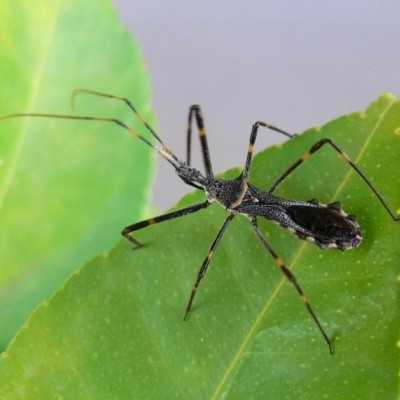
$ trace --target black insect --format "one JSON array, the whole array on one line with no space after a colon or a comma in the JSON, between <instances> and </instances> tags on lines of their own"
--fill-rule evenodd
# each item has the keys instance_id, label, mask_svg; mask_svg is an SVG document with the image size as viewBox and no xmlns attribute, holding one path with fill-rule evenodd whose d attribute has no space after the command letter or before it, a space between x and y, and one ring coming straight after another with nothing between
<instances>
[{"instance_id":1,"label":"black insect","mask_svg":"<svg viewBox=\"0 0 400 400\"><path fill-rule=\"evenodd\" d=\"M273 195L278 186L298 167L325 144L332 146L351 166L362 178L375 194L395 222L399 220L373 184L355 163L331 139L325 138L320 140L288 169L277 180L268 191L262 191L249 183L249 174L256 137L260 126L276 131L292 139L295 135L290 134L272 125L258 121L253 125L244 169L237 178L230 180L215 177L212 169L202 113L198 105L191 106L189 111L187 137L187 158L185 163L175 155L148 124L128 99L95 91L79 89L73 93L73 102L77 94L90 94L123 101L127 104L157 141L158 145L153 143L118 119L86 116L76 116L36 113L8 115L0 119L15 117L46 117L113 122L123 127L153 148L174 167L177 174L185 183L205 192L207 198L204 202L188 206L182 209L129 225L122 231L122 235L140 248L143 244L132 236L133 232L151 225L184 216L206 208L216 201L223 206L229 213L213 242L200 268L186 308L185 319L190 311L195 295L208 267L213 254L228 225L236 215L241 214L248 218L255 233L287 278L293 284L329 347L329 352L333 354L332 342L325 331L295 277L272 248L258 227L257 217L263 217L276 223L301 239L315 244L322 249L338 249L343 251L358 246L362 240L362 232L354 215L349 215L344 212L339 201L326 205L319 203L315 198L307 202L280 198ZM192 121L194 117L197 125L203 159L205 174L190 166Z\"/></svg>"}]
</instances>

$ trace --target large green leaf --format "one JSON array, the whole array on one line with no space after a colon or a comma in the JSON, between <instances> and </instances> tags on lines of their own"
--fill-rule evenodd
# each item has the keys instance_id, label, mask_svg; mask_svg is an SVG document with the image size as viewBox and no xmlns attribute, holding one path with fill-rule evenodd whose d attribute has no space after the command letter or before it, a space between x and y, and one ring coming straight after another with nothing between
<instances>
[{"instance_id":1,"label":"large green leaf","mask_svg":"<svg viewBox=\"0 0 400 400\"><path fill-rule=\"evenodd\" d=\"M125 225L141 217L149 196L147 188L151 179L153 154L127 132L111 124L32 118L15 118L0 122L0 348L4 348L37 304L48 297L82 263L97 254L110 248ZM122 28L109 0L91 0L83 7L81 1L21 1L7 0L0 3L0 116L17 112L51 112L72 114L70 99L74 89L83 87L130 97L149 120L153 120L149 103L149 82L140 51L126 30ZM94 97L82 96L77 98L75 114L111 116L133 121L132 114L123 103Z\"/></svg>"},{"instance_id":2,"label":"large green leaf","mask_svg":"<svg viewBox=\"0 0 400 400\"><path fill-rule=\"evenodd\" d=\"M327 346L293 287L282 274L253 232L246 218L238 217L232 222L215 253L208 273L199 289L192 311L186 323L182 321L187 300L197 272L226 214L224 210L216 205L187 217L155 225L138 232L137 237L148 246L133 250L130 243L122 241L110 252L94 259L74 274L50 300L38 307L4 354L0 364L0 392L2 398L49 398L58 396L66 398L171 399L293 399L391 399L398 395L398 363L399 319L398 290L400 225L395 223L360 177L330 148L324 148L312 157L279 188L278 195L305 200L315 197L325 203L341 199L347 212L357 215L365 236L361 247L344 253L331 250L323 251L266 221L259 221L271 244L299 280L329 335L333 338L335 354L330 356ZM365 113L354 113L331 122L319 129L312 129L283 145L267 149L255 157L250 181L265 190L321 137L332 137L359 164L378 187L391 207L399 213L400 127L400 101L387 93L373 103ZM179 207L203 200L203 193L199 192L183 197ZM227 172L226 176L232 177L238 174L238 169Z\"/></svg>"}]
</instances>

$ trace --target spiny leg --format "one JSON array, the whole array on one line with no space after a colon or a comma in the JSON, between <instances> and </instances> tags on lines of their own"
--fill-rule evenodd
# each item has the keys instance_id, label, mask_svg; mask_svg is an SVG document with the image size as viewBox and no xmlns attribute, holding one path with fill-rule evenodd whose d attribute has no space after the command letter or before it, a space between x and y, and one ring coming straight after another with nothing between
<instances>
[{"instance_id":1,"label":"spiny leg","mask_svg":"<svg viewBox=\"0 0 400 400\"><path fill-rule=\"evenodd\" d=\"M272 256L275 262L280 268L287 278L295 287L299 294L301 299L317 326L329 347L330 354L333 354L333 350L332 343L311 306L305 294L296 279L292 272L288 269L280 258L275 252L262 234L258 227L256 218L254 216L251 220L251 222L253 229L263 244Z\"/></svg>"},{"instance_id":2,"label":"spiny leg","mask_svg":"<svg viewBox=\"0 0 400 400\"><path fill-rule=\"evenodd\" d=\"M261 121L258 121L253 125L251 133L248 150L245 166L243 173L243 177L247 182L252 159L252 153L253 155L255 141L257 137L259 127L262 126L280 133L290 138L293 138L297 135L289 134L290 133L284 131L279 128Z\"/></svg>"},{"instance_id":3,"label":"spiny leg","mask_svg":"<svg viewBox=\"0 0 400 400\"><path fill-rule=\"evenodd\" d=\"M121 233L124 237L139 247L145 246L130 234L133 232L152 225L191 214L195 212L208 207L212 203L206 202L196 204L165 214L145 220L136 223L125 227Z\"/></svg>"},{"instance_id":4,"label":"spiny leg","mask_svg":"<svg viewBox=\"0 0 400 400\"><path fill-rule=\"evenodd\" d=\"M191 166L190 165L191 161L191 140L192 120L194 115L196 123L198 129L198 133L200 141L201 147L202 156L207 178L212 178L214 177L212 169L209 151L205 128L204 125L204 120L202 114L201 109L199 105L192 105L189 109L188 121L187 136L187 165Z\"/></svg>"},{"instance_id":5,"label":"spiny leg","mask_svg":"<svg viewBox=\"0 0 400 400\"><path fill-rule=\"evenodd\" d=\"M226 229L230 221L234 218L235 214L230 214L226 219L224 223L220 229L212 244L208 253L198 273L197 279L194 285L186 308L186 312L184 318L185 321L191 308L195 295L200 284L207 270L212 256Z\"/></svg>"},{"instance_id":6,"label":"spiny leg","mask_svg":"<svg viewBox=\"0 0 400 400\"><path fill-rule=\"evenodd\" d=\"M304 162L310 158L310 156L317 152L322 146L326 144L330 144L342 157L346 161L350 164L350 165L359 175L365 182L373 192L385 208L395 222L399 221L400 219L392 210L382 196L378 190L366 175L350 157L338 146L335 142L328 138L323 138L313 145L309 151L307 152L288 169L274 184L269 190L268 193L273 193L276 189L288 176L292 172Z\"/></svg>"}]
</instances>

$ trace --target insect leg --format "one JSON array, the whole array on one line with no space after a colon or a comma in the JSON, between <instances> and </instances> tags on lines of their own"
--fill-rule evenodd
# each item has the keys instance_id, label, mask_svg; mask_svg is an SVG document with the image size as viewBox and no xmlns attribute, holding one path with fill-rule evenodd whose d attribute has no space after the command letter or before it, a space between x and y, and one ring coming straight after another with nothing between
<instances>
[{"instance_id":1,"label":"insect leg","mask_svg":"<svg viewBox=\"0 0 400 400\"><path fill-rule=\"evenodd\" d=\"M186 312L184 318L185 321L190 310L196 293L201 281L203 278L207 270L212 256L230 221L234 218L235 214L230 214L226 219L224 223L220 229L212 244L210 249L198 273L197 279L194 285L186 308Z\"/></svg>"},{"instance_id":2,"label":"insect leg","mask_svg":"<svg viewBox=\"0 0 400 400\"><path fill-rule=\"evenodd\" d=\"M276 189L284 180L287 176L304 162L312 155L318 151L323 145L328 144L332 146L342 157L359 175L365 182L376 196L388 212L394 221L396 222L400 220L400 217L396 216L396 215L389 206L373 183L360 168L335 142L328 138L323 138L313 145L308 152L307 152L288 169L274 184L269 190L268 193L273 193Z\"/></svg>"},{"instance_id":3,"label":"insect leg","mask_svg":"<svg viewBox=\"0 0 400 400\"><path fill-rule=\"evenodd\" d=\"M252 128L248 150L245 166L243 173L243 177L247 182L252 159L252 153L253 155L255 141L258 133L258 128L261 126L273 130L282 134L290 138L292 138L296 136L282 130L281 129L269 124L265 123L266 122L257 121L253 126Z\"/></svg>"},{"instance_id":4,"label":"insect leg","mask_svg":"<svg viewBox=\"0 0 400 400\"><path fill-rule=\"evenodd\" d=\"M190 165L191 159L191 138L192 120L194 115L198 131L201 147L202 156L207 178L211 178L214 177L212 169L209 151L205 128L204 127L204 120L202 114L201 109L199 105L192 105L189 109L188 121L187 136L187 165L191 166Z\"/></svg>"},{"instance_id":5,"label":"insect leg","mask_svg":"<svg viewBox=\"0 0 400 400\"><path fill-rule=\"evenodd\" d=\"M253 229L263 244L272 256L275 262L280 268L289 281L294 285L296 289L299 294L301 299L317 326L329 347L330 354L333 354L333 350L332 343L311 306L305 294L296 279L292 272L288 269L280 258L275 252L262 234L258 227L257 221L255 217L251 218L251 222Z\"/></svg>"},{"instance_id":6,"label":"insect leg","mask_svg":"<svg viewBox=\"0 0 400 400\"><path fill-rule=\"evenodd\" d=\"M145 246L132 236L131 233L151 225L188 215L200 210L208 207L211 203L205 200L205 202L192 205L179 210L173 211L172 212L155 217L135 223L124 228L121 234L130 241L139 247Z\"/></svg>"}]
</instances>

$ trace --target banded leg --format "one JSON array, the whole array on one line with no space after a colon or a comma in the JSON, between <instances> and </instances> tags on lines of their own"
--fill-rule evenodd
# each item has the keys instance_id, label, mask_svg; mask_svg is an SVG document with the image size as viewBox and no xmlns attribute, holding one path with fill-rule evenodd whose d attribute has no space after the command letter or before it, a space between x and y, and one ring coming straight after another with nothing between
<instances>
[{"instance_id":1,"label":"banded leg","mask_svg":"<svg viewBox=\"0 0 400 400\"><path fill-rule=\"evenodd\" d=\"M151 225L188 215L208 207L212 203L206 202L196 204L165 214L142 221L136 223L125 227L121 233L124 237L139 247L143 247L144 245L132 236L131 233L138 230L142 229Z\"/></svg>"},{"instance_id":2,"label":"banded leg","mask_svg":"<svg viewBox=\"0 0 400 400\"><path fill-rule=\"evenodd\" d=\"M234 218L235 214L230 214L226 219L224 223L220 229L212 244L210 249L198 273L197 279L194 285L186 308L186 312L184 318L185 321L191 308L195 295L200 284L207 270L212 256L224 233L230 221Z\"/></svg>"},{"instance_id":3,"label":"banded leg","mask_svg":"<svg viewBox=\"0 0 400 400\"><path fill-rule=\"evenodd\" d=\"M292 139L297 135L290 134L272 125L266 123L264 122L258 121L253 125L251 133L248 150L245 166L243 173L243 177L245 181L248 181L249 172L251 164L255 141L257 137L259 127L262 126L280 133Z\"/></svg>"},{"instance_id":4,"label":"banded leg","mask_svg":"<svg viewBox=\"0 0 400 400\"><path fill-rule=\"evenodd\" d=\"M75 104L76 97L80 94L85 94L103 97L124 102L133 112L137 116L140 121L147 129L153 136L162 146L162 147L172 154L173 154L167 145L162 140L152 127L151 127L129 99L122 97L114 95L96 91L87 89L76 89L73 93L71 99L71 107L74 108ZM174 158L178 161L177 157Z\"/></svg>"},{"instance_id":5,"label":"banded leg","mask_svg":"<svg viewBox=\"0 0 400 400\"><path fill-rule=\"evenodd\" d=\"M214 176L212 169L206 133L204 126L204 120L202 115L200 105L192 105L189 109L188 121L187 136L187 165L191 166L190 165L191 161L191 140L192 120L194 116L198 130L199 140L200 138L201 150L202 156L207 178L213 178Z\"/></svg>"},{"instance_id":6,"label":"banded leg","mask_svg":"<svg viewBox=\"0 0 400 400\"><path fill-rule=\"evenodd\" d=\"M262 234L258 227L257 221L255 217L251 218L251 222L253 229L263 244L272 256L275 262L280 268L289 281L293 284L299 294L301 299L317 326L329 347L330 354L333 354L333 350L332 343L311 306L305 294L296 279L292 272L288 269L280 258L275 252Z\"/></svg>"},{"instance_id":7,"label":"banded leg","mask_svg":"<svg viewBox=\"0 0 400 400\"><path fill-rule=\"evenodd\" d=\"M392 210L382 196L378 190L366 175L350 157L338 146L335 142L328 138L323 138L312 146L308 152L307 152L288 169L274 184L269 190L268 193L273 193L276 189L290 174L292 172L321 148L323 145L328 144L332 146L342 157L359 175L365 182L373 192L385 208L395 222L399 221L400 219Z\"/></svg>"}]
</instances>

